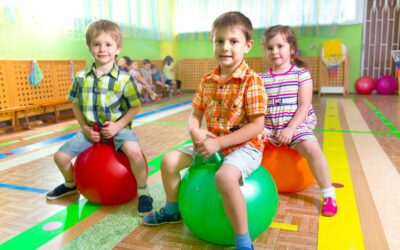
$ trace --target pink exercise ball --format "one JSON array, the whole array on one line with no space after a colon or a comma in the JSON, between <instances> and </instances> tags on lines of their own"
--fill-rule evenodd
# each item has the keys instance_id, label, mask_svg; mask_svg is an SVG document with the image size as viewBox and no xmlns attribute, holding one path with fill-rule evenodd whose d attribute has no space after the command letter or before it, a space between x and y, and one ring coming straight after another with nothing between
<instances>
[{"instance_id":1,"label":"pink exercise ball","mask_svg":"<svg viewBox=\"0 0 400 250\"><path fill-rule=\"evenodd\" d=\"M394 94L397 89L397 83L395 78L390 75L384 75L386 76L381 76L376 82L376 89L379 94L385 95L389 95Z\"/></svg>"},{"instance_id":2,"label":"pink exercise ball","mask_svg":"<svg viewBox=\"0 0 400 250\"><path fill-rule=\"evenodd\" d=\"M368 76L362 76L356 81L355 88L358 94L364 95L368 95L372 93L372 92L375 88L375 80L372 78Z\"/></svg>"}]
</instances>

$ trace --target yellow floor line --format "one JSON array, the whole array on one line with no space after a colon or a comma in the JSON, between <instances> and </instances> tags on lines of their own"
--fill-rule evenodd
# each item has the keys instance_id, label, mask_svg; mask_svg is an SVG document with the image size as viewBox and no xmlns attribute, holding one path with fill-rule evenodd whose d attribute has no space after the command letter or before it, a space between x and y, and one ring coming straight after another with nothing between
<instances>
[{"instance_id":1,"label":"yellow floor line","mask_svg":"<svg viewBox=\"0 0 400 250\"><path fill-rule=\"evenodd\" d=\"M364 243L354 194L352 181L347 159L343 136L339 133L324 133L324 137L323 152L327 159L331 173L332 182L343 184L345 188L340 188L336 189L337 200L339 209L338 214L334 217L326 217L320 216L319 222L318 245L318 249L322 250L333 249L364 249ZM328 98L326 105L325 123L324 126L325 129L333 129L341 130L338 108L337 99Z\"/></svg>"},{"instance_id":2,"label":"yellow floor line","mask_svg":"<svg viewBox=\"0 0 400 250\"><path fill-rule=\"evenodd\" d=\"M270 227L274 228L287 230L292 231L298 231L298 225L289 224L274 222L272 222L270 226Z\"/></svg>"},{"instance_id":3,"label":"yellow floor line","mask_svg":"<svg viewBox=\"0 0 400 250\"><path fill-rule=\"evenodd\" d=\"M400 195L400 176L395 167L376 139L374 135L366 135L351 134L357 151L360 156L360 161L373 199L390 249L400 249ZM362 117L353 100L346 99L342 101L345 108L345 115L349 125L349 130L358 129L368 131L370 130L366 122Z\"/></svg>"}]
</instances>

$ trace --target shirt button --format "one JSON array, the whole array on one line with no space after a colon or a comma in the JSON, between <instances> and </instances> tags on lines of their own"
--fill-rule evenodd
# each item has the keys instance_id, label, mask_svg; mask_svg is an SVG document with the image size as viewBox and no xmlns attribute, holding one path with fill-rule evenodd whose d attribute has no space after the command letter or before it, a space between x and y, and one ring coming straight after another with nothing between
<instances>
[{"instance_id":1,"label":"shirt button","mask_svg":"<svg viewBox=\"0 0 400 250\"><path fill-rule=\"evenodd\" d=\"M223 89L223 86L218 87L221 89Z\"/></svg>"}]
</instances>

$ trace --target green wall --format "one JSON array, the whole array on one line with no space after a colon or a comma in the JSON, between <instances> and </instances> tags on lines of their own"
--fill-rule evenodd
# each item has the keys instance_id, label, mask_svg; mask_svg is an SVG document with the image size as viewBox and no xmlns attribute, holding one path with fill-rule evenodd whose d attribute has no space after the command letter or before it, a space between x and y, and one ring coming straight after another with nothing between
<instances>
[{"instance_id":1,"label":"green wall","mask_svg":"<svg viewBox=\"0 0 400 250\"><path fill-rule=\"evenodd\" d=\"M362 41L362 24L358 24L356 25L348 25L338 26L334 36L312 36L302 35L299 29L295 29L301 54L305 56L320 56L320 50L322 45L325 40L340 39L346 45L348 53L350 57L350 76L349 91L354 93L354 86L356 79L360 77ZM177 59L202 58L209 58L213 55L211 42L207 39L202 41L177 41L177 50L176 55ZM247 56L250 57L259 57L263 56L262 39L262 31L255 31L254 46Z\"/></svg>"},{"instance_id":2,"label":"green wall","mask_svg":"<svg viewBox=\"0 0 400 250\"><path fill-rule=\"evenodd\" d=\"M0 58L5 59L34 59L38 60L43 59L85 59L88 64L93 61L89 52L82 34L75 34L76 39L68 39L59 34L49 35L41 32L37 30L33 30L29 28L18 27L18 32L11 32L8 34L0 34L2 37L10 36L10 39L0 39L0 48L9 48L8 50L2 49L0 51ZM147 58L156 60L161 59L160 46L160 41L123 39L123 49L121 52L121 56L127 55L133 58L143 60L141 59ZM8 30L12 30L12 25L3 24L0 25L0 31Z\"/></svg>"}]
</instances>

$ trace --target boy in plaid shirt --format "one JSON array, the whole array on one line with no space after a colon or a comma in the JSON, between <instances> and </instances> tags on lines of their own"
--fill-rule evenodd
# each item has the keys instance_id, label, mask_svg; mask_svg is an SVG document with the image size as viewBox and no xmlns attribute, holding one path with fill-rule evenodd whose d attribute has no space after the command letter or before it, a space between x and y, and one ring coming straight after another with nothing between
<instances>
[{"instance_id":1,"label":"boy in plaid shirt","mask_svg":"<svg viewBox=\"0 0 400 250\"><path fill-rule=\"evenodd\" d=\"M140 96L133 78L127 72L120 70L114 62L115 58L122 49L122 32L116 23L106 20L99 20L90 25L86 33L86 43L94 59L94 63L88 68L77 73L67 97L73 104L72 108L75 116L82 130L62 146L54 156L55 162L66 181L48 193L46 197L50 200L57 199L66 195L78 193L73 180L73 173L71 160L96 142L99 142L101 138L108 139L113 138L116 149L124 152L130 161L131 167L138 184L138 193L139 197L138 208L139 215L146 215L152 211L152 198L148 195L147 184L147 176L146 163L135 134L130 128L132 120L140 111ZM95 123L101 128L99 132L92 130Z\"/></svg>"},{"instance_id":2,"label":"boy in plaid shirt","mask_svg":"<svg viewBox=\"0 0 400 250\"><path fill-rule=\"evenodd\" d=\"M253 28L250 20L240 12L227 12L216 19L213 24L212 31L214 56L218 62L218 66L203 77L193 99L192 105L194 109L189 120L189 131L193 144L187 145L164 156L161 167L163 182L167 201L164 207L154 213L143 218L143 223L147 225L157 225L167 223L177 223L181 221L177 200L179 184L181 179L179 171L188 167L194 158L194 153L206 158L220 150L224 155L223 163L216 173L215 178L217 187L222 197L225 212L233 227L235 234L235 243L236 249L253 249L248 231L248 224L245 200L240 188L245 178L260 166L264 146L262 136L267 99L261 80L255 72L248 67L243 58L246 53L252 48L253 43L251 39ZM203 115L206 121L207 129L201 129Z\"/></svg>"}]
</instances>

